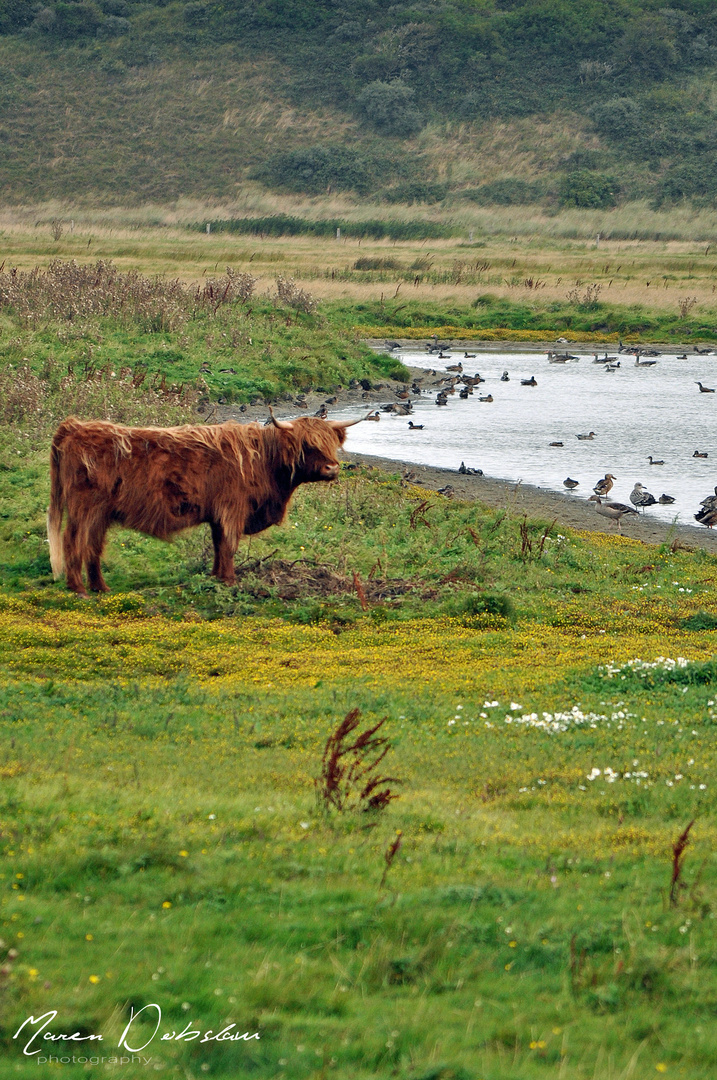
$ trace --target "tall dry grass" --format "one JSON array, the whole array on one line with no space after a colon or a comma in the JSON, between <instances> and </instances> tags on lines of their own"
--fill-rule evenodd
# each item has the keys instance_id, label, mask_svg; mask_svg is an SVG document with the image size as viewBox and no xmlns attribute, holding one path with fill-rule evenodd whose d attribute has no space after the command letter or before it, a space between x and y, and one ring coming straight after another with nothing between
<instances>
[{"instance_id":1,"label":"tall dry grass","mask_svg":"<svg viewBox=\"0 0 717 1080\"><path fill-rule=\"evenodd\" d=\"M151 330L172 330L192 316L198 308L216 311L221 305L236 300L247 303L253 292L256 280L252 275L228 268L225 275L206 279L199 285L189 286L179 280L145 276L135 269L123 274L112 262L100 260L90 264L79 264L74 260L53 259L46 269L37 266L28 272L11 269L0 274L0 309L8 309L24 323L37 324L38 320L58 320L73 322L108 316L123 320L129 319Z\"/></svg>"},{"instance_id":2,"label":"tall dry grass","mask_svg":"<svg viewBox=\"0 0 717 1080\"><path fill-rule=\"evenodd\" d=\"M394 219L452 222L467 234L472 227L476 236L588 240L600 233L605 240L645 240L656 243L671 241L698 245L717 242L717 210L694 208L688 204L654 211L646 201L635 201L607 210L567 208L555 212L539 205L519 206L478 206L456 194L445 203L430 206L393 204L390 209L377 200L358 199L344 193L318 196L282 195L265 191L256 184L245 183L235 198L213 202L185 198L168 205L149 203L141 207L96 207L52 201L37 205L1 208L0 225L4 240L16 235L49 236L53 219L67 223L64 239L71 238L70 224L87 239L87 234L131 238L139 232L179 228L200 222L237 217L258 217L282 214L313 219L341 217L357 222L384 216Z\"/></svg>"},{"instance_id":3,"label":"tall dry grass","mask_svg":"<svg viewBox=\"0 0 717 1080\"><path fill-rule=\"evenodd\" d=\"M203 389L202 385L168 385L164 376L150 378L145 371L125 367L116 371L108 364L98 368L86 363L82 368L69 371L49 360L39 374L34 373L27 364L0 370L0 432L11 438L48 438L62 419L70 415L85 419L100 419L122 424L156 426L169 426L189 422L196 414L196 407Z\"/></svg>"},{"instance_id":4,"label":"tall dry grass","mask_svg":"<svg viewBox=\"0 0 717 1080\"><path fill-rule=\"evenodd\" d=\"M717 283L717 255L710 237L717 236L717 214L707 211L654 212L642 203L607 211L567 210L553 217L534 207L481 208L464 202L450 210L433 208L425 216L457 222L459 233L455 238L425 241L400 241L347 238L235 236L188 231L181 222L242 212L366 218L379 212L373 204L359 206L344 198L290 199L251 191L245 201L216 207L187 202L164 208L145 208L146 217L131 224L132 211L83 211L87 221L65 230L57 242L52 239L49 226L60 210L52 204L30 223L29 210L1 214L0 261L28 274L38 264L48 269L58 257L82 265L112 262L124 279L129 302L133 291L129 279L134 272L163 282L154 286L164 297L174 278L181 305L194 303L195 291L217 281L217 266L231 266L236 274L250 274L256 294L274 295L276 278L292 278L318 298L362 301L388 299L395 294L423 301L471 303L480 292L542 303L562 301L577 283L601 282L603 301L622 304L642 304L650 311L674 311L683 296L695 296L702 307L709 308L714 302ZM352 273L359 257L388 258L400 267L396 272ZM425 212L417 207L391 208L391 215L415 218ZM163 227L147 224L153 214Z\"/></svg>"}]
</instances>

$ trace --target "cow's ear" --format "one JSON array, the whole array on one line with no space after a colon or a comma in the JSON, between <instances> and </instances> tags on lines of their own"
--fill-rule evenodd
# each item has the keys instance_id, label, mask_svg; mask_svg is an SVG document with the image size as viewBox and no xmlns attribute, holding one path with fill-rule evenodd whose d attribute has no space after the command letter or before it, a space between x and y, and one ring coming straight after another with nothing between
<instances>
[{"instance_id":1,"label":"cow's ear","mask_svg":"<svg viewBox=\"0 0 717 1080\"><path fill-rule=\"evenodd\" d=\"M269 407L270 419L272 424L279 429L289 431L293 430L294 426L291 422L277 420L270 405Z\"/></svg>"}]
</instances>

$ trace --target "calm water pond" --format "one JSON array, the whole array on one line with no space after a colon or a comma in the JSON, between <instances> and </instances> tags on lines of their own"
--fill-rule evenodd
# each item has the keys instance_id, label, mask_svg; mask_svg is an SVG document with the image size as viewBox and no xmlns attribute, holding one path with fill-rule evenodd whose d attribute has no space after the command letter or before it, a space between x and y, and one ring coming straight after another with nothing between
<instances>
[{"instance_id":1,"label":"calm water pond","mask_svg":"<svg viewBox=\"0 0 717 1080\"><path fill-rule=\"evenodd\" d=\"M563 480L569 476L580 482L573 498L587 500L597 480L610 471L617 478L609 498L627 502L635 482L641 482L657 499L663 492L675 497L675 505L650 507L646 512L662 520L692 524L701 499L712 493L717 482L717 394L700 393L696 381L717 389L717 356L690 356L686 361L664 352L653 367L636 367L634 356L620 355L621 368L609 373L580 348L578 361L551 365L544 353L480 352L475 359L462 360L467 374L479 372L485 380L466 401L449 395L447 408L435 406L436 388L431 386L414 404L413 423L425 425L423 431L409 431L407 418L381 414L380 424L364 423L349 430L346 449L417 463L457 469L461 463L482 469L486 475L564 492ZM456 351L453 359L440 361L423 351L402 350L399 357L406 365L436 370L440 375L423 380L425 387L447 373L443 365L459 362L463 353ZM521 386L521 379L535 376L536 387ZM576 435L595 431L593 441L580 441ZM482 403L477 398L492 393L494 403ZM649 465L648 456L664 461L664 465ZM709 454L707 459L693 458L694 450ZM501 382L501 374L507 368L511 381ZM553 441L562 441L563 448L549 446Z\"/></svg>"}]
</instances>

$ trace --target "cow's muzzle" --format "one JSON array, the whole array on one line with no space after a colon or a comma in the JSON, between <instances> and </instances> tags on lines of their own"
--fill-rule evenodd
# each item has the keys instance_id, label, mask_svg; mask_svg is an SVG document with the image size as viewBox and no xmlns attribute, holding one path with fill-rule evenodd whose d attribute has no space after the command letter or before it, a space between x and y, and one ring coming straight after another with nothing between
<instances>
[{"instance_id":1,"label":"cow's muzzle","mask_svg":"<svg viewBox=\"0 0 717 1080\"><path fill-rule=\"evenodd\" d=\"M328 463L321 466L320 472L323 479L330 480L336 480L339 475L340 467L338 463Z\"/></svg>"}]
</instances>

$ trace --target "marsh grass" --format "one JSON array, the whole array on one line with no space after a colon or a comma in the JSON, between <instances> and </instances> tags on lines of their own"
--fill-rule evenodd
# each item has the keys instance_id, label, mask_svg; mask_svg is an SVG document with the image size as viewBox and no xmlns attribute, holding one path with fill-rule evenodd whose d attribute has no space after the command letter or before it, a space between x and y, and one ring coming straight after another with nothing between
<instances>
[{"instance_id":1,"label":"marsh grass","mask_svg":"<svg viewBox=\"0 0 717 1080\"><path fill-rule=\"evenodd\" d=\"M168 285L178 278L187 291L217 277L219 268L230 266L235 273L255 278L254 295L259 303L276 292L276 278L293 278L298 286L324 303L320 310L333 320L334 308L353 305L357 318L346 318L346 324L390 326L391 297L431 309L448 308L450 315L432 326L467 323L477 300L488 295L496 299L486 305L484 327L521 327L511 309L522 310L522 319L542 323L549 335L565 328L565 319L586 322L586 314L592 314L594 324L617 327L623 322L648 337L662 331L662 322L684 336L714 336L714 302L717 285L717 262L709 236L675 239L621 239L602 235L599 248L590 233L562 236L535 221L535 231L507 232L515 222L496 219L496 232L449 217L459 232L453 239L402 241L302 236L234 236L224 233L205 234L175 227L180 211L159 211L154 229L139 215L136 228L130 228L120 215L90 216L53 243L44 223L35 227L20 211L5 221L0 262L26 272L60 259L85 264L112 262L119 273L165 278ZM582 311L567 298L575 290L582 297L588 285L600 286L599 301L593 313ZM319 206L298 205L296 213L319 215ZM696 300L685 319L680 308L686 299ZM362 313L363 307L373 308L370 324ZM202 222L201 209L193 204L191 212Z\"/></svg>"}]
</instances>

